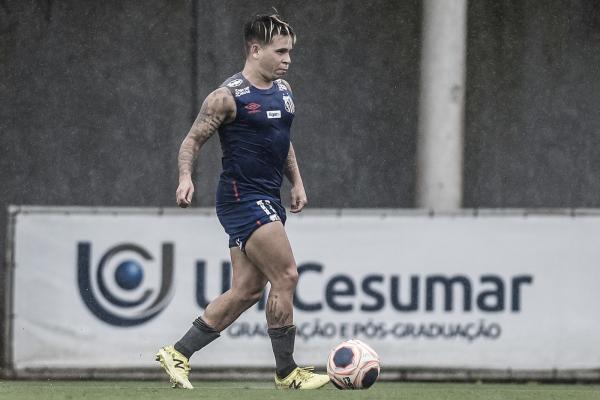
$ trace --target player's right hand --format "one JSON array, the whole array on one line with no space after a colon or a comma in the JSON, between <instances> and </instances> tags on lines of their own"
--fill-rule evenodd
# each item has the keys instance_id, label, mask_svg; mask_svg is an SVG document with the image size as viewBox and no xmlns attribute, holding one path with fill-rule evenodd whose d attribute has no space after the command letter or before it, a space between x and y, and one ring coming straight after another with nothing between
<instances>
[{"instance_id":1,"label":"player's right hand","mask_svg":"<svg viewBox=\"0 0 600 400\"><path fill-rule=\"evenodd\" d=\"M176 192L176 199L178 206L182 208L186 208L190 206L192 198L194 191L194 186L192 182L191 178L180 179L180 182Z\"/></svg>"}]
</instances>

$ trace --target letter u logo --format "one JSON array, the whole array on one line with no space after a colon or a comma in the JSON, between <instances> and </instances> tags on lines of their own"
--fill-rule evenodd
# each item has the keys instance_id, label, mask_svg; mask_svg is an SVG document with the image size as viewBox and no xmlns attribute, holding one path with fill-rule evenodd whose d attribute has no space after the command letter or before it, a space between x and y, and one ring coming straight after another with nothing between
<instances>
[{"instance_id":1,"label":"letter u logo","mask_svg":"<svg viewBox=\"0 0 600 400\"><path fill-rule=\"evenodd\" d=\"M96 266L92 267L92 247L90 242L78 242L77 247L77 253L78 285L81 297L88 309L97 317L108 324L124 327L139 325L151 319L161 312L167 305L172 297L173 275L174 271L173 260L174 247L172 243L162 243L161 268L152 268L154 259L147 250L135 244L127 243L116 245L105 252Z\"/></svg>"}]
</instances>

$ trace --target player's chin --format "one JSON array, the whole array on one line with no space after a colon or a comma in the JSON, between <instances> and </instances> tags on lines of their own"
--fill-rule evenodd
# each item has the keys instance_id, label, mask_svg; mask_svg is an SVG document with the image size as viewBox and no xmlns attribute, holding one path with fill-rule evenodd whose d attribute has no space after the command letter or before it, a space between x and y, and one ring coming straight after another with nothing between
<instances>
[{"instance_id":1,"label":"player's chin","mask_svg":"<svg viewBox=\"0 0 600 400\"><path fill-rule=\"evenodd\" d=\"M275 74L274 74L277 79L279 79L286 75L287 74L287 70L283 69L279 69L275 71Z\"/></svg>"}]
</instances>

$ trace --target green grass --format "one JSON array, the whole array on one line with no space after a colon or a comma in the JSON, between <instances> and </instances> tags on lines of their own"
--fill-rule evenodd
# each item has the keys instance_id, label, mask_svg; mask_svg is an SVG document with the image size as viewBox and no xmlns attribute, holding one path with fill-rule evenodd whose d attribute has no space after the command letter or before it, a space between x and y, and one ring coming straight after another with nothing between
<instances>
[{"instance_id":1,"label":"green grass","mask_svg":"<svg viewBox=\"0 0 600 400\"><path fill-rule=\"evenodd\" d=\"M550 400L558 399L581 400L600 399L600 386L594 385L493 384L400 383L379 382L369 390L361 391L340 391L329 385L325 388L315 391L276 391L271 383L251 382L196 382L196 389L192 391L176 390L170 388L167 382L134 381L0 381L0 399L15 400L56 400L60 399L87 400L137 399L150 400L191 399L198 400L202 399L219 400L324 399L429 400Z\"/></svg>"}]
</instances>

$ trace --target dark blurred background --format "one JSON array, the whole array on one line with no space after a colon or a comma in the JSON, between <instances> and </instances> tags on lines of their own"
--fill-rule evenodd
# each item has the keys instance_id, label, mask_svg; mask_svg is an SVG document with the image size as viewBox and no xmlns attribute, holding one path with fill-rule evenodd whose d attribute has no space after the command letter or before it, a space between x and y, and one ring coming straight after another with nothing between
<instances>
[{"instance_id":1,"label":"dark blurred background","mask_svg":"<svg viewBox=\"0 0 600 400\"><path fill-rule=\"evenodd\" d=\"M294 142L312 207L414 207L415 154L422 9L420 1L222 1L1 1L0 6L0 208L12 204L118 206L172 206L177 182L176 153L204 97L229 76L243 68L241 24L254 11L269 11L272 5L293 25L299 36L288 81L293 85L298 111L293 130ZM598 207L600 115L600 2L592 0L508 1L469 1L468 20L464 207ZM196 174L197 190L196 206L212 206L221 153L215 137L201 152Z\"/></svg>"},{"instance_id":2,"label":"dark blurred background","mask_svg":"<svg viewBox=\"0 0 600 400\"><path fill-rule=\"evenodd\" d=\"M466 117L465 134L464 207L563 207L572 208L600 206L600 67L600 0L548 0L544 1L524 0L503 1L469 0L468 15Z\"/></svg>"}]
</instances>

